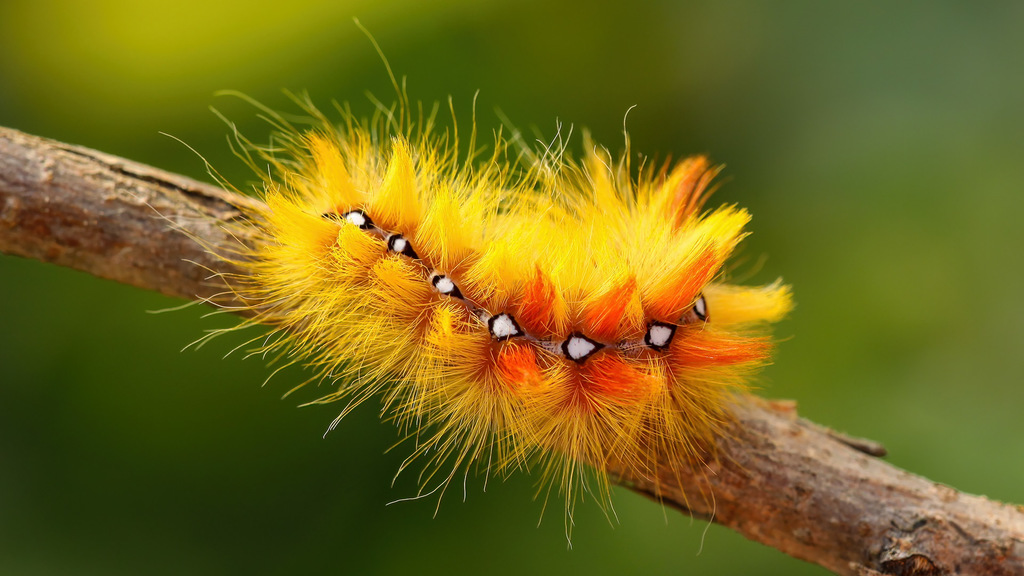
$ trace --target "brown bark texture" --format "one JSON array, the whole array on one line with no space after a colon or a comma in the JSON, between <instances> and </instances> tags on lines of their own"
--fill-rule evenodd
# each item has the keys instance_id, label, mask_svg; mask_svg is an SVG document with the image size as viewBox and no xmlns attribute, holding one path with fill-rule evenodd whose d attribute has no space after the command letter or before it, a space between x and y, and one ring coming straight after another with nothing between
<instances>
[{"instance_id":1,"label":"brown bark texture","mask_svg":"<svg viewBox=\"0 0 1024 576\"><path fill-rule=\"evenodd\" d=\"M626 487L692 515L730 527L749 538L844 575L1024 575L1024 508L965 494L894 467L880 459L885 450L870 441L848 438L797 416L794 404L747 397L735 401L734 423L717 444L713 460L689 470L669 470L655 478L620 471L618 481ZM259 206L257 201L216 187L107 154L0 128L0 251L86 271L97 276L187 299L212 299L227 288L215 274L243 273L212 255L202 246L227 246L246 241L245 208Z\"/></svg>"}]
</instances>

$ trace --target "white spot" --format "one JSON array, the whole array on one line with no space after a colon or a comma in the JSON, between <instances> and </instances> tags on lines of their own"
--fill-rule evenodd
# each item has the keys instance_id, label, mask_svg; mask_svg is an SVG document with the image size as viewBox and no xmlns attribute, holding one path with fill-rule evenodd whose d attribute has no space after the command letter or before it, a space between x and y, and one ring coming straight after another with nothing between
<instances>
[{"instance_id":1,"label":"white spot","mask_svg":"<svg viewBox=\"0 0 1024 576\"><path fill-rule=\"evenodd\" d=\"M505 313L493 317L490 323L491 332L494 338L499 339L504 339L519 335L519 331L511 316Z\"/></svg>"},{"instance_id":2,"label":"white spot","mask_svg":"<svg viewBox=\"0 0 1024 576\"><path fill-rule=\"evenodd\" d=\"M398 252L400 253L404 251L408 243L406 239L402 237L399 237L394 239L392 243L392 248L394 252Z\"/></svg>"},{"instance_id":3,"label":"white spot","mask_svg":"<svg viewBox=\"0 0 1024 576\"><path fill-rule=\"evenodd\" d=\"M584 359L596 350L597 346L595 343L581 336L573 336L565 343L565 351L570 359L578 361Z\"/></svg>"},{"instance_id":4,"label":"white spot","mask_svg":"<svg viewBox=\"0 0 1024 576\"><path fill-rule=\"evenodd\" d=\"M705 299L703 295L701 295L694 304L694 311L701 320L707 320L708 317L707 312L707 307Z\"/></svg>"},{"instance_id":5,"label":"white spot","mask_svg":"<svg viewBox=\"0 0 1024 576\"><path fill-rule=\"evenodd\" d=\"M660 348L666 346L670 341L673 335L673 329L669 326L658 324L653 324L648 331L648 341L649 345L656 348Z\"/></svg>"},{"instance_id":6,"label":"white spot","mask_svg":"<svg viewBox=\"0 0 1024 576\"><path fill-rule=\"evenodd\" d=\"M366 225L367 220L364 214L358 211L353 211L346 213L344 217L346 221L358 227L362 227Z\"/></svg>"},{"instance_id":7,"label":"white spot","mask_svg":"<svg viewBox=\"0 0 1024 576\"><path fill-rule=\"evenodd\" d=\"M448 294L454 291L456 287L454 283L451 279L446 276L440 276L435 279L434 284L435 288L442 294Z\"/></svg>"}]
</instances>

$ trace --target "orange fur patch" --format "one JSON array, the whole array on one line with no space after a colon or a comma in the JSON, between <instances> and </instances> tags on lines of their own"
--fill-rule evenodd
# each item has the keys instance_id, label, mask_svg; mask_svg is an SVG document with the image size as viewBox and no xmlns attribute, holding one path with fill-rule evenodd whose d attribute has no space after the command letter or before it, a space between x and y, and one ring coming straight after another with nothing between
<instances>
[{"instance_id":1,"label":"orange fur patch","mask_svg":"<svg viewBox=\"0 0 1024 576\"><path fill-rule=\"evenodd\" d=\"M767 338L730 336L694 327L689 333L675 339L669 349L670 363L686 367L699 367L732 365L763 361L767 359L770 348L770 342Z\"/></svg>"},{"instance_id":2,"label":"orange fur patch","mask_svg":"<svg viewBox=\"0 0 1024 576\"><path fill-rule=\"evenodd\" d=\"M528 332L542 338L552 336L564 329L564 319L559 318L559 305L561 298L550 278L538 265L534 277L525 283L521 300L516 308L516 318L520 325Z\"/></svg>"},{"instance_id":3,"label":"orange fur patch","mask_svg":"<svg viewBox=\"0 0 1024 576\"><path fill-rule=\"evenodd\" d=\"M589 304L583 314L582 321L585 333L596 340L604 342L615 342L621 337L620 327L624 324L627 309L637 296L637 283L635 277L629 276L620 284L612 288Z\"/></svg>"}]
</instances>

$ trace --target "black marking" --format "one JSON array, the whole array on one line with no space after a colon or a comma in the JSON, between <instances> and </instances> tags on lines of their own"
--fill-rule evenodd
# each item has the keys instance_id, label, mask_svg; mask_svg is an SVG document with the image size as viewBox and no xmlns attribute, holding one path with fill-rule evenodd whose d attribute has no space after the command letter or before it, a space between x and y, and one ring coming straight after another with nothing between
<instances>
[{"instance_id":1,"label":"black marking","mask_svg":"<svg viewBox=\"0 0 1024 576\"><path fill-rule=\"evenodd\" d=\"M372 220L364 211L357 209L348 212L342 215L342 218L346 221L357 226L361 229L365 230L374 228L375 226Z\"/></svg>"},{"instance_id":2,"label":"black marking","mask_svg":"<svg viewBox=\"0 0 1024 576\"><path fill-rule=\"evenodd\" d=\"M649 325L644 337L644 344L655 350L661 351L667 349L673 340L677 326L656 321L652 321ZM664 330L668 330L668 335L663 342L655 343L663 339L658 336L664 333Z\"/></svg>"},{"instance_id":3,"label":"black marking","mask_svg":"<svg viewBox=\"0 0 1024 576\"><path fill-rule=\"evenodd\" d=\"M513 316L507 313L503 313L491 317L487 322L490 333L492 337L499 341L507 340L513 337L521 336L522 332L521 328L516 321ZM506 322L512 325L506 328L509 333L501 335L496 334L495 330L497 322ZM503 326L498 326L500 330Z\"/></svg>"},{"instance_id":4,"label":"black marking","mask_svg":"<svg viewBox=\"0 0 1024 576\"><path fill-rule=\"evenodd\" d=\"M410 241L400 234L391 234L387 239L387 246L390 251L404 255L414 259L419 259L418 254L413 249Z\"/></svg>"},{"instance_id":5,"label":"black marking","mask_svg":"<svg viewBox=\"0 0 1024 576\"><path fill-rule=\"evenodd\" d=\"M595 341L582 334L574 332L567 337L565 341L561 344L561 350L564 356L569 359L581 364L598 351L605 347L605 345ZM580 348L586 349L588 346L591 349L581 352Z\"/></svg>"},{"instance_id":6,"label":"black marking","mask_svg":"<svg viewBox=\"0 0 1024 576\"><path fill-rule=\"evenodd\" d=\"M437 289L439 293L455 298L464 299L464 297L456 284L451 279L444 275L440 274L434 274L431 280L432 285Z\"/></svg>"}]
</instances>

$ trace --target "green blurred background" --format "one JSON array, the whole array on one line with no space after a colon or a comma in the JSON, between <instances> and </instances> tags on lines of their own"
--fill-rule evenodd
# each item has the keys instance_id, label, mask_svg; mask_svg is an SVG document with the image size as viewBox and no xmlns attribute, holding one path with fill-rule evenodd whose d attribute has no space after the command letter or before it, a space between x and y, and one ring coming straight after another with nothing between
<instances>
[{"instance_id":1,"label":"green blurred background","mask_svg":"<svg viewBox=\"0 0 1024 576\"><path fill-rule=\"evenodd\" d=\"M368 89L387 101L392 93L380 59L351 20L356 15L372 31L415 98L429 102L451 97L464 115L478 89L480 128L496 128L498 107L518 126L553 134L556 120L590 128L599 140L619 148L625 110L635 149L663 157L705 152L728 165L717 202L739 202L755 214L739 267L755 283L782 276L794 286L799 308L776 331L784 341L759 383L765 396L799 399L801 413L825 425L884 442L892 463L966 491L1024 503L1024 360L1024 155L1024 3L880 2L849 4L810 2L469 2L209 2L145 3L111 0L76 2L5 0L0 6L0 125L96 148L206 180L202 161L160 130L189 143L237 183L250 176L228 153L225 127L207 108L216 105L258 141L268 132L248 105L213 95L218 89L239 89L277 108L290 109L281 89L307 90L325 109L338 98L369 114ZM221 339L198 351L179 351L203 332L230 320L202 317L202 309L147 315L180 302L41 263L0 256L0 574L444 573L449 574L820 574L824 571L619 490L614 497L619 521L610 523L589 503L579 507L572 551L567 551L558 507L537 526L542 504L532 500L534 479L522 473L484 486L479 477L447 495L435 519L433 500L386 505L415 491L414 475L390 481L407 449L386 452L398 437L369 404L323 439L339 406L296 407L317 392L280 399L304 374L291 370L260 386L269 371L261 360L222 356L241 340Z\"/></svg>"}]
</instances>

